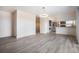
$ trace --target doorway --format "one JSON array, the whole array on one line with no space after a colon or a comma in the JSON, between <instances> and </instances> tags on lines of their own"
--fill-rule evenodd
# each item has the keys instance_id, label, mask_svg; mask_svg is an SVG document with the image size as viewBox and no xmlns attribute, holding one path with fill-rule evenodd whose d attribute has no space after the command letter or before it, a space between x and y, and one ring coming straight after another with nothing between
<instances>
[{"instance_id":1,"label":"doorway","mask_svg":"<svg viewBox=\"0 0 79 59\"><path fill-rule=\"evenodd\" d=\"M56 32L56 22L51 22L53 21L49 20L49 31L52 32Z\"/></svg>"},{"instance_id":2,"label":"doorway","mask_svg":"<svg viewBox=\"0 0 79 59\"><path fill-rule=\"evenodd\" d=\"M40 17L36 16L36 34L39 34L40 32Z\"/></svg>"}]
</instances>

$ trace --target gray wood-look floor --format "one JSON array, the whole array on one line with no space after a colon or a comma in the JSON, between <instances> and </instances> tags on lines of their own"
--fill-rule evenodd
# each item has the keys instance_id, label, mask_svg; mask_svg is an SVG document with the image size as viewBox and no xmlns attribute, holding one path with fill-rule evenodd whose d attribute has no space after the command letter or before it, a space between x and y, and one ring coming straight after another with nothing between
<instances>
[{"instance_id":1,"label":"gray wood-look floor","mask_svg":"<svg viewBox=\"0 0 79 59\"><path fill-rule=\"evenodd\" d=\"M1 38L0 39L0 53L78 53L79 51L79 45L78 45L75 37L73 36L60 35L56 35L51 33L49 34L42 34L34 35L19 39L18 40L13 37Z\"/></svg>"}]
</instances>

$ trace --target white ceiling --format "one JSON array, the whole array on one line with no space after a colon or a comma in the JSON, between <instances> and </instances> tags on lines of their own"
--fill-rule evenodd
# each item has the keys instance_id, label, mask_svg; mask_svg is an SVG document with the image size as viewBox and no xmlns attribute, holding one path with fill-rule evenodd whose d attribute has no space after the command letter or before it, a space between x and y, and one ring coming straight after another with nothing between
<instances>
[{"instance_id":1,"label":"white ceiling","mask_svg":"<svg viewBox=\"0 0 79 59\"><path fill-rule=\"evenodd\" d=\"M60 13L65 13L71 10L75 9L75 7L65 6L45 6L45 9L42 9L43 6L0 6L0 10L2 10L6 11L11 12L17 9L29 12L33 13L38 15L41 14L45 13L49 15Z\"/></svg>"}]
</instances>

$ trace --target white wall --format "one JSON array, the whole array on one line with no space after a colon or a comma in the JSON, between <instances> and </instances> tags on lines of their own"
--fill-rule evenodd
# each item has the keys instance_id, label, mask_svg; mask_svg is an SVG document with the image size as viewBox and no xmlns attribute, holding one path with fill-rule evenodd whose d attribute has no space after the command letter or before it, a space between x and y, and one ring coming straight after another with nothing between
<instances>
[{"instance_id":1,"label":"white wall","mask_svg":"<svg viewBox=\"0 0 79 59\"><path fill-rule=\"evenodd\" d=\"M23 37L31 35L34 35L36 31L36 22L35 24L36 20L36 16L30 13L22 11L17 10L17 38Z\"/></svg>"},{"instance_id":2,"label":"white wall","mask_svg":"<svg viewBox=\"0 0 79 59\"><path fill-rule=\"evenodd\" d=\"M48 18L40 18L40 33L48 33L49 31L49 22Z\"/></svg>"},{"instance_id":3,"label":"white wall","mask_svg":"<svg viewBox=\"0 0 79 59\"><path fill-rule=\"evenodd\" d=\"M12 34L12 30L11 25L12 27L11 21L12 23L11 18L11 13L3 11L0 11L0 38L5 37L11 36Z\"/></svg>"}]
</instances>

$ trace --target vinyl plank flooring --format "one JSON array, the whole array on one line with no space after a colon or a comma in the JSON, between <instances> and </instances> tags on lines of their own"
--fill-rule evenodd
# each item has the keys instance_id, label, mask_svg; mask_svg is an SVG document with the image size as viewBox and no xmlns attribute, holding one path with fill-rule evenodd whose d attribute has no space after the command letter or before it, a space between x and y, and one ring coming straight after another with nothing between
<instances>
[{"instance_id":1,"label":"vinyl plank flooring","mask_svg":"<svg viewBox=\"0 0 79 59\"><path fill-rule=\"evenodd\" d=\"M51 33L47 34L39 34L26 37L18 39L18 40L15 38L14 37L0 38L0 53L78 53L79 51L79 44L76 43L78 43L75 37L74 36L62 35L58 35Z\"/></svg>"}]
</instances>

